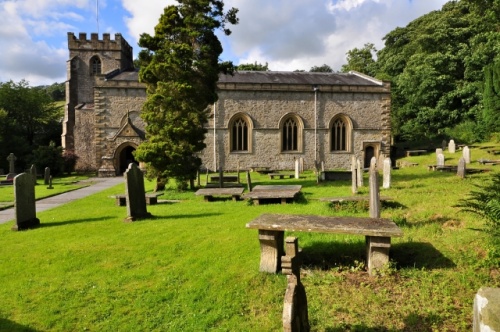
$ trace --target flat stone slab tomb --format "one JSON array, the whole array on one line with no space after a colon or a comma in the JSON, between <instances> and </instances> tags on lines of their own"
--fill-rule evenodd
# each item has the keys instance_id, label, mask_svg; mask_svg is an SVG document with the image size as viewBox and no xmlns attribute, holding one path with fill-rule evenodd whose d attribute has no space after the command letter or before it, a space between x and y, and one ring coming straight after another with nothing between
<instances>
[{"instance_id":1,"label":"flat stone slab tomb","mask_svg":"<svg viewBox=\"0 0 500 332\"><path fill-rule=\"evenodd\" d=\"M232 187L230 188L203 188L198 190L195 194L196 195L200 195L204 196L204 200L207 202L213 201L213 197L216 196L231 196L233 201L235 201L239 200L244 190L244 188L240 187Z\"/></svg>"},{"instance_id":2,"label":"flat stone slab tomb","mask_svg":"<svg viewBox=\"0 0 500 332\"><path fill-rule=\"evenodd\" d=\"M246 228L253 229L258 229L261 252L260 265L260 272L277 273L281 266L281 258L284 254L284 231L305 232L336 233L345 234L364 235L366 239L367 253L367 265L369 274L374 275L376 270L384 267L389 261L389 254L391 237L399 237L403 236L403 232L395 223L388 219L380 218L358 217L334 217L306 215L263 214L246 225Z\"/></svg>"},{"instance_id":3,"label":"flat stone slab tomb","mask_svg":"<svg viewBox=\"0 0 500 332\"><path fill-rule=\"evenodd\" d=\"M247 199L251 199L255 205L259 205L263 200L276 199L281 200L281 204L286 204L288 199L292 199L300 192L302 185L256 185L250 193L243 194L243 198Z\"/></svg>"}]
</instances>

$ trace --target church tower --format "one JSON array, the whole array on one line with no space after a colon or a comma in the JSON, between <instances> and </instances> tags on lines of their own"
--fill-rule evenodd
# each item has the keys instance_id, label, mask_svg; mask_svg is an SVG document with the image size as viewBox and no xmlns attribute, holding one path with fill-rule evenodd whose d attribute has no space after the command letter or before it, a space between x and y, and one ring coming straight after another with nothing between
<instances>
[{"instance_id":1,"label":"church tower","mask_svg":"<svg viewBox=\"0 0 500 332\"><path fill-rule=\"evenodd\" d=\"M92 33L89 41L86 33L80 33L77 38L73 33L69 31L68 36L69 59L67 63L66 99L64 120L63 124L62 143L63 149L72 150L79 156L80 163L87 161L89 169L95 168L95 151L95 130L94 125L96 121L95 114L96 95L95 91L96 87L105 83L107 77L112 76L124 71L133 70L133 53L132 48L120 34L115 34L115 40L110 40L110 34L103 34L103 39L99 39L97 33Z\"/></svg>"}]
</instances>

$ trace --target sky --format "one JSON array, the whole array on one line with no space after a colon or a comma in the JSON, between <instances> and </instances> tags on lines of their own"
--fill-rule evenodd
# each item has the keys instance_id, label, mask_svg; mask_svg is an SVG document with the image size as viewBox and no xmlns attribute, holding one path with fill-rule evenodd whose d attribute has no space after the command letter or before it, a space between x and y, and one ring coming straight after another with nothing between
<instances>
[{"instance_id":1,"label":"sky","mask_svg":"<svg viewBox=\"0 0 500 332\"><path fill-rule=\"evenodd\" d=\"M231 61L236 65L244 63L255 63L268 64L270 70L277 71L309 70L314 66L328 65L337 72L346 61L346 53L354 48L361 48L367 43L373 43L378 50L384 47L383 37L397 27L404 27L413 20L431 11L440 9L447 0L224 0L225 8L238 7L239 25L231 26L232 34L228 37L219 35L224 50L220 60ZM67 32L73 32L77 36L80 32L93 33L98 32L101 40L103 33L110 33L113 40L116 33L120 33L134 49L134 58L140 50L137 43L141 33L152 34L164 7L177 3L173 0L0 0L0 82L27 80L31 86L59 83L66 81L66 62L69 56L67 45Z\"/></svg>"}]
</instances>

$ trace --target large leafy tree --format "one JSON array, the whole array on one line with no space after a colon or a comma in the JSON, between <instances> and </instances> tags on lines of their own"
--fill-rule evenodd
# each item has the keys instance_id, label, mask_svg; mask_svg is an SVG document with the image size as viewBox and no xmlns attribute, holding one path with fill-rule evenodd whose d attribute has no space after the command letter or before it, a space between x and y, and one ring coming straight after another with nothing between
<instances>
[{"instance_id":1,"label":"large leafy tree","mask_svg":"<svg viewBox=\"0 0 500 332\"><path fill-rule=\"evenodd\" d=\"M434 11L415 20L404 28L397 28L385 36L385 47L377 53L376 77L391 78L393 95L392 102L393 126L394 132L399 138L408 139L435 138L465 121L481 123L482 87L484 79L484 67L492 62L498 48L499 20L500 0L462 0L447 2L440 11Z\"/></svg>"},{"instance_id":2,"label":"large leafy tree","mask_svg":"<svg viewBox=\"0 0 500 332\"><path fill-rule=\"evenodd\" d=\"M347 64L344 64L341 68L341 72L348 72L352 70L366 74L371 76L375 76L376 72L376 62L374 56L377 51L373 43L366 43L362 49L355 48L347 52Z\"/></svg>"},{"instance_id":3,"label":"large leafy tree","mask_svg":"<svg viewBox=\"0 0 500 332\"><path fill-rule=\"evenodd\" d=\"M60 140L61 129L60 122L62 118L62 107L54 102L52 98L43 87L31 87L27 81L23 80L17 83L11 81L0 84L0 109L4 109L1 113L3 118L0 122L0 137L2 141L0 145L0 160L4 165L6 156L10 153L15 153L18 158L17 164L22 168L27 163L33 150L40 145L48 145L50 141Z\"/></svg>"},{"instance_id":4,"label":"large leafy tree","mask_svg":"<svg viewBox=\"0 0 500 332\"><path fill-rule=\"evenodd\" d=\"M242 64L238 65L235 69L241 71L269 71L268 63L266 61L265 65L256 62L254 63Z\"/></svg>"},{"instance_id":5,"label":"large leafy tree","mask_svg":"<svg viewBox=\"0 0 500 332\"><path fill-rule=\"evenodd\" d=\"M334 71L333 70L329 65L325 64L321 65L323 66L314 66L310 68L309 72L326 72L330 73Z\"/></svg>"},{"instance_id":6,"label":"large leafy tree","mask_svg":"<svg viewBox=\"0 0 500 332\"><path fill-rule=\"evenodd\" d=\"M136 159L147 163L149 175L162 179L173 177L183 184L188 180L192 183L202 160L195 154L205 148L204 139L206 131L203 126L207 119L207 107L217 101L216 85L219 73L233 69L232 63L219 63L219 57L222 52L222 46L215 33L220 28L227 36L232 32L226 28L226 23L237 24L237 10L233 8L225 13L223 1L207 0L178 0L178 5L166 7L155 28L155 35L142 34L138 45L144 49L139 53L140 79L147 87L147 99L143 107L142 116L146 123L147 140L138 147L135 153Z\"/></svg>"}]
</instances>

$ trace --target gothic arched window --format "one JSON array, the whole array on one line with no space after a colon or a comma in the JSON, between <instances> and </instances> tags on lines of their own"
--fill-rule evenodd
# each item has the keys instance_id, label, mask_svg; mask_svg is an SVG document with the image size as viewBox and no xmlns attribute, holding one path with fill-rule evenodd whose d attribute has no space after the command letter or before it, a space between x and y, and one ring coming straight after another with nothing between
<instances>
[{"instance_id":1,"label":"gothic arched window","mask_svg":"<svg viewBox=\"0 0 500 332\"><path fill-rule=\"evenodd\" d=\"M351 125L349 121L343 116L338 116L333 119L331 123L330 136L330 147L331 151L350 151L350 145Z\"/></svg>"},{"instance_id":2,"label":"gothic arched window","mask_svg":"<svg viewBox=\"0 0 500 332\"><path fill-rule=\"evenodd\" d=\"M102 66L101 61L98 56L94 56L91 60L90 62L91 72L92 75L96 75L101 74L102 70Z\"/></svg>"},{"instance_id":3,"label":"gothic arched window","mask_svg":"<svg viewBox=\"0 0 500 332\"><path fill-rule=\"evenodd\" d=\"M236 114L231 120L229 124L230 134L230 152L251 152L251 139L252 123L249 117L243 114Z\"/></svg>"},{"instance_id":4,"label":"gothic arched window","mask_svg":"<svg viewBox=\"0 0 500 332\"><path fill-rule=\"evenodd\" d=\"M303 124L301 120L297 115L290 114L282 118L280 122L281 142L281 152L302 152L302 138Z\"/></svg>"}]
</instances>

